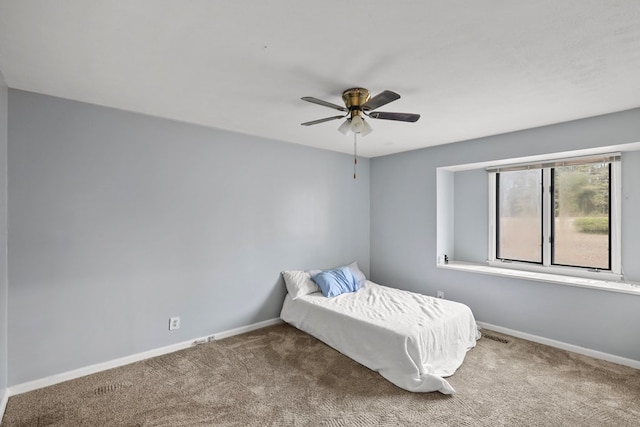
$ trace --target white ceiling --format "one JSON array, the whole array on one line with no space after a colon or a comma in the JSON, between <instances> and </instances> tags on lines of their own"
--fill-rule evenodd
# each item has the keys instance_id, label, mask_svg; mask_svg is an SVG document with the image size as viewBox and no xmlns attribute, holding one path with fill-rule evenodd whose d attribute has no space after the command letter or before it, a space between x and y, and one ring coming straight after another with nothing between
<instances>
[{"instance_id":1,"label":"white ceiling","mask_svg":"<svg viewBox=\"0 0 640 427\"><path fill-rule=\"evenodd\" d=\"M352 137L337 132L340 120L303 128L299 123L338 114L335 110L302 101L301 96L312 96L341 105L341 91L354 86L366 87L374 94L386 89L398 92L403 98L379 109L422 114L417 124L370 119L374 132L359 141L359 154L371 157L640 107L640 0L549 0L523 1L490 0L408 1L370 0L327 0L312 2L296 0L12 0L0 0L0 69L10 87L254 135L349 153L353 147Z\"/></svg>"}]
</instances>

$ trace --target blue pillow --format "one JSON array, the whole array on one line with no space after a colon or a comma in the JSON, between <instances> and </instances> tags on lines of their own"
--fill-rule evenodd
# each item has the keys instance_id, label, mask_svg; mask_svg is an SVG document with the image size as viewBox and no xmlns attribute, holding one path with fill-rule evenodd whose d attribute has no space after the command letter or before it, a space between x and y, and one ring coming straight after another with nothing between
<instances>
[{"instance_id":1,"label":"blue pillow","mask_svg":"<svg viewBox=\"0 0 640 427\"><path fill-rule=\"evenodd\" d=\"M359 283L349 268L345 266L331 270L323 271L312 276L312 280L318 285L322 293L326 297L332 297L337 296L343 293L355 292L360 288Z\"/></svg>"}]
</instances>

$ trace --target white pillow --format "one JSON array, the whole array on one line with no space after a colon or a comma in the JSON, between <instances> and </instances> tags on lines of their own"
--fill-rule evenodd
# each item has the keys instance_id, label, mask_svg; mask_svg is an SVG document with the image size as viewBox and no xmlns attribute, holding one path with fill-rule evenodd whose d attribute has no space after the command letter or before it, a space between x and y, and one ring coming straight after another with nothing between
<instances>
[{"instance_id":1,"label":"white pillow","mask_svg":"<svg viewBox=\"0 0 640 427\"><path fill-rule=\"evenodd\" d=\"M315 282L312 281L309 272L303 271L283 271L282 275L284 279L287 290L293 300L294 299L309 294L320 291L320 289Z\"/></svg>"},{"instance_id":2,"label":"white pillow","mask_svg":"<svg viewBox=\"0 0 640 427\"><path fill-rule=\"evenodd\" d=\"M363 272L358 268L357 262L354 262L350 264L346 266L346 267L350 269L352 273L357 280L359 286L362 286L367 279Z\"/></svg>"}]
</instances>

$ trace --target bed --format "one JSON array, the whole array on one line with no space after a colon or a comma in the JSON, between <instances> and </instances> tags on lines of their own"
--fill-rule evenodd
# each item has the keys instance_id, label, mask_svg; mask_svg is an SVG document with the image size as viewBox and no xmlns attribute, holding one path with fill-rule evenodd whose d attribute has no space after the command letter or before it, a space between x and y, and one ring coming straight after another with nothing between
<instances>
[{"instance_id":1,"label":"bed","mask_svg":"<svg viewBox=\"0 0 640 427\"><path fill-rule=\"evenodd\" d=\"M453 374L463 362L467 351L474 347L480 336L474 317L468 305L383 286L367 280L362 280L357 291L344 293L334 297L326 297L307 281L307 288L301 292L291 291L289 285L281 313L282 320L320 340L361 364L375 371L400 388L414 392L427 392L438 391L444 394L454 394L455 390L445 378Z\"/></svg>"}]
</instances>

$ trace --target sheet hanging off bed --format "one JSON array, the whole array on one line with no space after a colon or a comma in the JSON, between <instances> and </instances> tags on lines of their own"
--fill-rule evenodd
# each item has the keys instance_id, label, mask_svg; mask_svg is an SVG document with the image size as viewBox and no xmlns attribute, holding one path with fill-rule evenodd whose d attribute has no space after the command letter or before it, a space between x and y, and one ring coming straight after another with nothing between
<instances>
[{"instance_id":1,"label":"sheet hanging off bed","mask_svg":"<svg viewBox=\"0 0 640 427\"><path fill-rule=\"evenodd\" d=\"M363 365L377 372L397 386L412 392L425 392L438 391L445 394L451 394L456 392L443 377L452 375L462 363L467 351L473 347L480 336L471 310L465 304L386 287L367 281L359 291L327 299L320 292L293 298L286 296L281 314L284 321L310 334Z\"/></svg>"}]
</instances>

